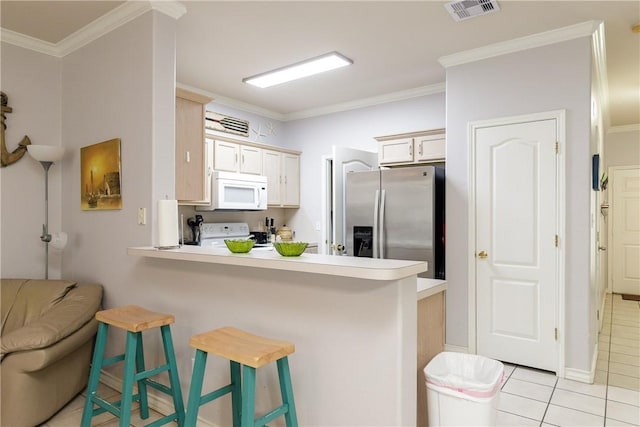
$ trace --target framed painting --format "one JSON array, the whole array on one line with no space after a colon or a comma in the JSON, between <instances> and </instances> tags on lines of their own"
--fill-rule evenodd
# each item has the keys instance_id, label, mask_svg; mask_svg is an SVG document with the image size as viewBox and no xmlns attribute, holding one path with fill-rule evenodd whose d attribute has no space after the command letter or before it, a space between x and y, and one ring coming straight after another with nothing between
<instances>
[{"instance_id":1,"label":"framed painting","mask_svg":"<svg viewBox=\"0 0 640 427\"><path fill-rule=\"evenodd\" d=\"M94 210L113 210L122 209L121 184L121 140L117 138L81 148L81 209L89 211Z\"/></svg>"}]
</instances>

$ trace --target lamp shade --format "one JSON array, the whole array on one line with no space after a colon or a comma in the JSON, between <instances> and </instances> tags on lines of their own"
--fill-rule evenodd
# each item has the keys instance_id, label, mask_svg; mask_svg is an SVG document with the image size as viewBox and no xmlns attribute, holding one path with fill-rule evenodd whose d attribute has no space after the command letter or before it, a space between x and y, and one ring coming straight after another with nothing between
<instances>
[{"instance_id":1,"label":"lamp shade","mask_svg":"<svg viewBox=\"0 0 640 427\"><path fill-rule=\"evenodd\" d=\"M42 162L56 162L62 159L65 151L63 147L59 146L43 145L28 145L27 148L29 154L36 160Z\"/></svg>"}]
</instances>

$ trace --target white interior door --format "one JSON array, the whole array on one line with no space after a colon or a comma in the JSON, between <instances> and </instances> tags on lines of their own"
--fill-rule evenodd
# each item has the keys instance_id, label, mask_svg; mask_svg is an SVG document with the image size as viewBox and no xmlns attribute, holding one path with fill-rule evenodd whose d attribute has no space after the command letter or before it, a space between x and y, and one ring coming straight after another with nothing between
<instances>
[{"instance_id":1,"label":"white interior door","mask_svg":"<svg viewBox=\"0 0 640 427\"><path fill-rule=\"evenodd\" d=\"M476 350L478 354L500 360L553 371L557 369L556 342L557 250L556 244L557 224L556 159L557 119L548 119L475 128L474 134L475 164L475 210Z\"/></svg>"},{"instance_id":2,"label":"white interior door","mask_svg":"<svg viewBox=\"0 0 640 427\"><path fill-rule=\"evenodd\" d=\"M337 146L333 146L332 191L332 236L331 243L332 253L338 255L342 255L345 245L345 237L346 235L344 190L345 176L348 172L361 171L375 169L378 164L378 153L361 150Z\"/></svg>"},{"instance_id":3,"label":"white interior door","mask_svg":"<svg viewBox=\"0 0 640 427\"><path fill-rule=\"evenodd\" d=\"M609 265L611 269L612 289L614 293L640 295L640 167L631 168L612 168L611 182L612 194L611 212L612 216L611 233L612 240L609 244L610 251Z\"/></svg>"}]
</instances>

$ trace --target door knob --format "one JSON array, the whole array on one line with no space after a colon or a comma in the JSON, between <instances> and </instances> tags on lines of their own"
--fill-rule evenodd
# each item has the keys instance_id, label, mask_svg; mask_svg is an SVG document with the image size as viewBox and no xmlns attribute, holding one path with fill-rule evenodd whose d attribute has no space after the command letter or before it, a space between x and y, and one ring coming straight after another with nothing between
<instances>
[{"instance_id":1,"label":"door knob","mask_svg":"<svg viewBox=\"0 0 640 427\"><path fill-rule=\"evenodd\" d=\"M477 255L477 257L482 259L487 258L488 255L486 251L480 251Z\"/></svg>"},{"instance_id":2,"label":"door knob","mask_svg":"<svg viewBox=\"0 0 640 427\"><path fill-rule=\"evenodd\" d=\"M604 251L608 248L601 246L600 246L598 248L600 251Z\"/></svg>"}]
</instances>

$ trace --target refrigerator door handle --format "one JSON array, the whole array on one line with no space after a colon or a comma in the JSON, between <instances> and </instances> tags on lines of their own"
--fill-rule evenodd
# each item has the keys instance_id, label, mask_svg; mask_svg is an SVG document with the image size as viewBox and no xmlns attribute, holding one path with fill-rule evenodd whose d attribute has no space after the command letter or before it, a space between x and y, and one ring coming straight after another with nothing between
<instances>
[{"instance_id":1,"label":"refrigerator door handle","mask_svg":"<svg viewBox=\"0 0 640 427\"><path fill-rule=\"evenodd\" d=\"M380 191L376 189L375 196L374 214L373 229L373 258L378 258L378 247L377 243L378 239L378 227L379 211L380 205L379 200L380 202Z\"/></svg>"},{"instance_id":2,"label":"refrigerator door handle","mask_svg":"<svg viewBox=\"0 0 640 427\"><path fill-rule=\"evenodd\" d=\"M385 210L386 190L382 189L381 192L380 203L379 208L380 212L379 217L380 217L379 228L379 258L384 259L385 235L384 230L385 218L384 220L385 214Z\"/></svg>"}]
</instances>

